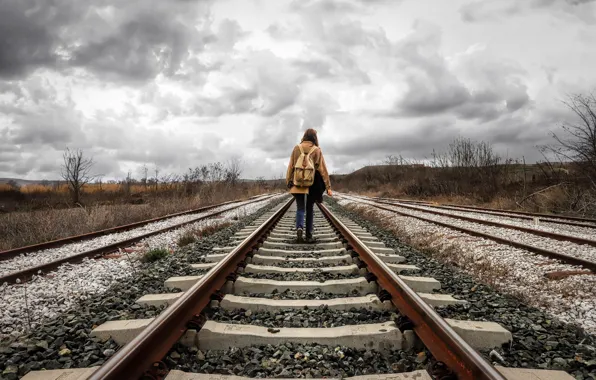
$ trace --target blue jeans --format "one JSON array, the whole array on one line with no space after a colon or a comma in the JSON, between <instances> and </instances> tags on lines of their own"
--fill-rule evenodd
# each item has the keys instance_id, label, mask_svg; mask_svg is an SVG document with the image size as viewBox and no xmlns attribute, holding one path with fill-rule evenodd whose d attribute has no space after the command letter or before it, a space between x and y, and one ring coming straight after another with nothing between
<instances>
[{"instance_id":1,"label":"blue jeans","mask_svg":"<svg viewBox=\"0 0 596 380\"><path fill-rule=\"evenodd\" d=\"M293 194L296 200L297 209L296 214L296 228L304 228L304 220L306 215L306 235L312 235L313 229L313 218L314 198L309 196L306 194Z\"/></svg>"}]
</instances>

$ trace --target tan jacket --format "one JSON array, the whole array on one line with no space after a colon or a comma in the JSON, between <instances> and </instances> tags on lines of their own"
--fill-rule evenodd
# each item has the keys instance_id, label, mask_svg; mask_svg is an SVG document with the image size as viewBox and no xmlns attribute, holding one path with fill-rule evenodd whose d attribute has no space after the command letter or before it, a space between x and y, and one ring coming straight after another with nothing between
<instances>
[{"instance_id":1,"label":"tan jacket","mask_svg":"<svg viewBox=\"0 0 596 380\"><path fill-rule=\"evenodd\" d=\"M312 148L316 149L310 156L314 164L315 168L321 175L325 184L326 190L331 189L330 180L324 158L320 148L316 147L311 141L305 141L301 143L304 152L308 154ZM286 184L288 184L292 181L295 163L301 155L298 145L296 145L293 150L290 159L287 171L286 180ZM300 187L294 186L290 189L290 193L295 194L308 194L310 188L306 187Z\"/></svg>"}]
</instances>

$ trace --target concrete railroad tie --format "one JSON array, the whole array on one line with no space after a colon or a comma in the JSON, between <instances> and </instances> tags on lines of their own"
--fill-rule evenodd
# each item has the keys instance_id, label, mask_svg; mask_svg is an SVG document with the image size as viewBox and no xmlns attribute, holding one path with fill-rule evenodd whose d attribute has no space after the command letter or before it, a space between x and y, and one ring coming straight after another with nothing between
<instances>
[{"instance_id":1,"label":"concrete railroad tie","mask_svg":"<svg viewBox=\"0 0 596 380\"><path fill-rule=\"evenodd\" d=\"M509 380L573 380L574 378L563 371L508 368L496 366L496 369L504 375ZM37 371L30 372L21 379L24 380L86 380L98 367L92 367L90 368L82 368L51 370ZM383 374L374 374L343 378L343 380L433 380L426 370L419 370L415 372ZM255 378L227 375L193 373L189 373L177 370L172 370L168 374L165 380L252 380ZM325 380L341 380L338 378L325 378Z\"/></svg>"}]
</instances>

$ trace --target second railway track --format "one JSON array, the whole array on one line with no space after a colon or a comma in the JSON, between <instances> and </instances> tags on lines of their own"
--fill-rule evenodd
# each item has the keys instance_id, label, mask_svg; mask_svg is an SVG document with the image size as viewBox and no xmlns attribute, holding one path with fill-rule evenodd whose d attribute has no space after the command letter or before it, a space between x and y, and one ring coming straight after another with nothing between
<instances>
[{"instance_id":1,"label":"second railway track","mask_svg":"<svg viewBox=\"0 0 596 380\"><path fill-rule=\"evenodd\" d=\"M433 378L486 379L522 379L537 375L541 379L572 379L564 373L494 367L475 350L506 345L512 338L511 333L497 323L444 320L433 310L433 306L463 303L449 295L435 293L442 286L436 279L416 276L417 268L404 262L403 258L354 222L337 216L324 206L316 214L315 245L298 244L295 239L292 201L287 202L238 233L228 246L217 248L194 264L210 271L203 275L169 278L165 284L171 293L145 295L136 302L143 307L167 307L154 319L110 321L95 327L90 335L101 340L113 339L121 348L101 367L67 370L74 379L136 379L144 375L148 378L185 379L210 379L212 374L226 374L253 377L301 377L320 378L358 376L373 379L429 379ZM42 375L44 379L57 379L65 374L64 370L51 373L31 372L26 380ZM228 353L244 349L247 362L234 364ZM356 363L348 363L342 350L357 350L361 355ZM280 371L267 376L272 365ZM380 361L386 363L379 367L370 365ZM423 357L426 348L432 357Z\"/></svg>"},{"instance_id":2,"label":"second railway track","mask_svg":"<svg viewBox=\"0 0 596 380\"><path fill-rule=\"evenodd\" d=\"M340 196L349 200L354 200L381 210L387 211L414 218L456 230L468 234L491 240L535 253L558 260L563 263L584 268L596 274L596 240L592 238L569 235L552 231L546 231L535 228L505 223L487 218L474 217L462 215L461 211L437 211L425 205L414 205L397 202L382 201L377 199L359 196L341 194Z\"/></svg>"},{"instance_id":3,"label":"second railway track","mask_svg":"<svg viewBox=\"0 0 596 380\"><path fill-rule=\"evenodd\" d=\"M245 201L237 200L209 206L198 209L113 228L26 247L0 252L0 284L26 281L35 275L46 274L50 271L66 263L75 263L83 260L111 253L123 248L129 247L142 240L210 218L246 205L269 199L271 195L252 197Z\"/></svg>"}]
</instances>

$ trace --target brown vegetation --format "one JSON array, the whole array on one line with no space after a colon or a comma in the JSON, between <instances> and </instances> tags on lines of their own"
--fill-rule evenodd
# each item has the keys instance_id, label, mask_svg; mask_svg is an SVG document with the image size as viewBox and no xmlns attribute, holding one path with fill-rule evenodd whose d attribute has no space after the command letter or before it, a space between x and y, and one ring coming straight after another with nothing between
<instances>
[{"instance_id":1,"label":"brown vegetation","mask_svg":"<svg viewBox=\"0 0 596 380\"><path fill-rule=\"evenodd\" d=\"M185 231L179 236L177 241L177 245L181 247L194 243L200 239L198 238L209 236L217 232L222 229L232 225L232 222L223 222L215 224L206 226L199 228L193 229L189 229Z\"/></svg>"},{"instance_id":2,"label":"brown vegetation","mask_svg":"<svg viewBox=\"0 0 596 380\"><path fill-rule=\"evenodd\" d=\"M13 183L0 187L0 210L5 211L0 216L0 250L4 250L43 242L163 216L236 199L243 199L260 194L281 190L280 181L240 181L241 168L239 162L232 161L226 165L219 163L205 165L192 169L182 176L167 175L154 180L144 178L139 181L133 179L130 173L123 181L108 183L98 182L81 186L79 196L75 204L72 185L62 183L35 185L20 187Z\"/></svg>"}]
</instances>

